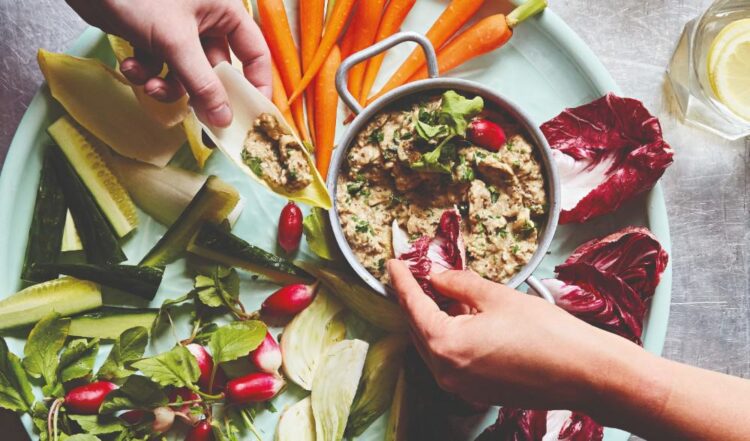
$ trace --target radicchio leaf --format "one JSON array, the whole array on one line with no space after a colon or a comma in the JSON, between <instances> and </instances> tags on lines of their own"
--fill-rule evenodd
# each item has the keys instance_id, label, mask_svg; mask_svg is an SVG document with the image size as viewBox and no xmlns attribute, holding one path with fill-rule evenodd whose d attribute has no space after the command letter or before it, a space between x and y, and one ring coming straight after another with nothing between
<instances>
[{"instance_id":1,"label":"radicchio leaf","mask_svg":"<svg viewBox=\"0 0 750 441\"><path fill-rule=\"evenodd\" d=\"M403 231L395 220L392 226L392 243L395 257L406 262L410 270L426 294L432 298L442 307L447 307L451 302L434 290L430 282L429 277L431 272L439 273L448 270L461 270L465 268L465 248L460 229L461 216L455 208L444 212L441 216L434 239L424 235L410 244L407 234Z\"/></svg>"},{"instance_id":2,"label":"radicchio leaf","mask_svg":"<svg viewBox=\"0 0 750 441\"><path fill-rule=\"evenodd\" d=\"M611 273L619 277L641 296L644 301L653 295L668 262L668 254L662 247L654 235L646 227L628 227L602 238L591 240L578 247L564 263L555 268L558 272L566 266L580 262L590 263L601 271Z\"/></svg>"},{"instance_id":3,"label":"radicchio leaf","mask_svg":"<svg viewBox=\"0 0 750 441\"><path fill-rule=\"evenodd\" d=\"M601 441L603 438L603 427L588 416L580 413L573 413L563 425L560 431L557 439L563 441Z\"/></svg>"},{"instance_id":4,"label":"radicchio leaf","mask_svg":"<svg viewBox=\"0 0 750 441\"><path fill-rule=\"evenodd\" d=\"M476 441L601 441L603 437L603 427L586 415L565 410L526 410L504 407L499 410L499 415L496 423L485 430Z\"/></svg>"},{"instance_id":5,"label":"radicchio leaf","mask_svg":"<svg viewBox=\"0 0 750 441\"><path fill-rule=\"evenodd\" d=\"M660 123L656 117L650 114L640 101L608 94L588 104L566 110L542 125L541 129L553 150L553 156L560 172L563 190L560 223L580 223L592 218L615 211L625 202L652 188L672 161L673 149L663 140Z\"/></svg>"}]
</instances>

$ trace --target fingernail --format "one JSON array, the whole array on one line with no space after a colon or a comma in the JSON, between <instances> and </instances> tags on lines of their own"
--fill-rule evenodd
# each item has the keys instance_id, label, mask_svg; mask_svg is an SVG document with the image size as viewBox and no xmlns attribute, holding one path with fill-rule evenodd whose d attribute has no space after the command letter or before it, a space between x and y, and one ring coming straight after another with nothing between
<instances>
[{"instance_id":1,"label":"fingernail","mask_svg":"<svg viewBox=\"0 0 750 441\"><path fill-rule=\"evenodd\" d=\"M162 99L167 96L166 95L166 90L163 88L160 87L152 89L146 90L146 93L150 96L157 99Z\"/></svg>"},{"instance_id":2,"label":"fingernail","mask_svg":"<svg viewBox=\"0 0 750 441\"><path fill-rule=\"evenodd\" d=\"M134 71L134 69L132 65L130 64L124 64L126 65L121 65L120 70L123 74L128 73Z\"/></svg>"},{"instance_id":3,"label":"fingernail","mask_svg":"<svg viewBox=\"0 0 750 441\"><path fill-rule=\"evenodd\" d=\"M212 125L224 127L227 126L231 123L232 118L232 114L231 110L228 105L225 103L214 109L208 111L207 117Z\"/></svg>"}]
</instances>

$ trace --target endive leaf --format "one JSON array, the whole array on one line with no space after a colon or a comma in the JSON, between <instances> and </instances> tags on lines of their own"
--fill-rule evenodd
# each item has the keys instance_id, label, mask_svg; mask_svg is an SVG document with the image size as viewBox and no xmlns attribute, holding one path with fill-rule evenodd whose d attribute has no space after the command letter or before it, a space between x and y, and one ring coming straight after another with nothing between
<instances>
[{"instance_id":1,"label":"endive leaf","mask_svg":"<svg viewBox=\"0 0 750 441\"><path fill-rule=\"evenodd\" d=\"M155 121L167 128L172 127L180 123L187 117L190 112L188 104L188 97L185 95L176 101L167 103L159 101L147 95L144 91L144 87L132 84L129 84L146 114ZM117 36L108 34L107 37L116 59L120 63L124 60L133 56L134 52L133 47L125 40ZM159 75L163 77L168 71L166 66Z\"/></svg>"},{"instance_id":2,"label":"endive leaf","mask_svg":"<svg viewBox=\"0 0 750 441\"><path fill-rule=\"evenodd\" d=\"M242 160L242 153L248 132L253 128L253 124L257 117L264 113L268 113L276 117L278 122L286 127L288 133L294 133L277 107L260 92L236 69L226 62L217 65L214 69L225 88L228 94L234 115L231 125L225 128L206 126L207 132L218 147L225 154L243 171L257 181L275 193L287 199L323 208L330 209L332 205L331 198L327 191L325 183L315 167L314 161L306 150L305 153L314 180L306 187L300 191L291 192L278 188L272 188L262 179L257 176ZM301 141L297 139L301 146Z\"/></svg>"},{"instance_id":3,"label":"endive leaf","mask_svg":"<svg viewBox=\"0 0 750 441\"><path fill-rule=\"evenodd\" d=\"M214 149L210 148L203 143L202 136L202 127L195 113L191 110L185 117L182 123L190 149L199 167L202 169L210 156L213 153Z\"/></svg>"},{"instance_id":4,"label":"endive leaf","mask_svg":"<svg viewBox=\"0 0 750 441\"><path fill-rule=\"evenodd\" d=\"M98 60L74 57L65 54L53 53L40 49L38 53L38 62L52 95L79 124L123 156L136 159L162 167L166 165L185 141L185 135L180 126L166 129L146 115L127 82L121 75Z\"/></svg>"}]
</instances>

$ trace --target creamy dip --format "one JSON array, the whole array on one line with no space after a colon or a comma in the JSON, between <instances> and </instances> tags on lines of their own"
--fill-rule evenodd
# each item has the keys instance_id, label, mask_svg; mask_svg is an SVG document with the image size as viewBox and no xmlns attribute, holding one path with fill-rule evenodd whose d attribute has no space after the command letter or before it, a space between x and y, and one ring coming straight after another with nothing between
<instances>
[{"instance_id":1,"label":"creamy dip","mask_svg":"<svg viewBox=\"0 0 750 441\"><path fill-rule=\"evenodd\" d=\"M364 267L384 283L388 283L385 262L394 257L392 246L392 224L394 220L413 239L426 235L433 236L443 210L458 207L463 219L462 224L468 267L484 277L499 282L506 282L529 261L537 248L538 234L537 226L547 209L544 177L533 148L522 133L510 134L505 145L496 152L474 145L463 137L454 138L447 170L439 173L422 171L413 165L436 147L417 132L417 121L428 120L442 106L440 96L416 101L398 103L379 114L359 132L349 150L337 184L337 207L343 230L352 250ZM486 108L480 116L487 114Z\"/></svg>"},{"instance_id":2,"label":"creamy dip","mask_svg":"<svg viewBox=\"0 0 750 441\"><path fill-rule=\"evenodd\" d=\"M311 169L302 145L278 121L273 115L264 112L255 121L245 140L242 155L243 160L253 172L270 186L276 189L283 189L290 192L298 191L308 186L312 181Z\"/></svg>"}]
</instances>

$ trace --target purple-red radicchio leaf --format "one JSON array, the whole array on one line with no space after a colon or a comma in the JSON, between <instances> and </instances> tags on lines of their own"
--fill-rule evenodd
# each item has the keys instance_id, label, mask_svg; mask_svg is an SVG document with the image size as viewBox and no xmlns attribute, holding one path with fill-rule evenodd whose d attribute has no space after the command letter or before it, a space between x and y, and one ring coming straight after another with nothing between
<instances>
[{"instance_id":1,"label":"purple-red radicchio leaf","mask_svg":"<svg viewBox=\"0 0 750 441\"><path fill-rule=\"evenodd\" d=\"M394 255L400 260L405 261L411 272L426 294L432 298L442 307L447 307L451 302L434 290L430 282L429 277L432 272L438 273L448 270L461 270L465 268L465 248L460 229L461 216L456 209L443 211L434 238L423 236L410 243L407 235L395 220L392 227Z\"/></svg>"},{"instance_id":2,"label":"purple-red radicchio leaf","mask_svg":"<svg viewBox=\"0 0 750 441\"><path fill-rule=\"evenodd\" d=\"M560 173L562 191L560 223L580 223L595 217L613 212L630 199L652 188L672 161L673 149L663 140L661 127L657 118L649 113L640 101L609 94L590 103L564 111L554 118L542 125L541 129L553 150L553 156Z\"/></svg>"},{"instance_id":3,"label":"purple-red radicchio leaf","mask_svg":"<svg viewBox=\"0 0 750 441\"><path fill-rule=\"evenodd\" d=\"M639 294L644 301L653 295L668 262L668 255L654 235L646 227L628 227L605 237L591 240L578 247L565 262L557 267L556 272L568 265L580 262L590 263L600 270L611 273L619 277Z\"/></svg>"},{"instance_id":4,"label":"purple-red radicchio leaf","mask_svg":"<svg viewBox=\"0 0 750 441\"><path fill-rule=\"evenodd\" d=\"M526 410L504 407L499 410L499 415L496 423L485 430L476 441L601 441L603 437L603 427L586 415L565 410Z\"/></svg>"}]
</instances>

